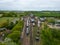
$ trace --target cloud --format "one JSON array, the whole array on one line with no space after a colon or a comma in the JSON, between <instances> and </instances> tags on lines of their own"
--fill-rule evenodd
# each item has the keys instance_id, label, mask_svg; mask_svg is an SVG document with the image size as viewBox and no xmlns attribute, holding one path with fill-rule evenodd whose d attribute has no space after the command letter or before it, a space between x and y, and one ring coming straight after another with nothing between
<instances>
[{"instance_id":1,"label":"cloud","mask_svg":"<svg viewBox=\"0 0 60 45\"><path fill-rule=\"evenodd\" d=\"M60 0L0 0L0 10L60 10L60 5L59 7L60 3Z\"/></svg>"},{"instance_id":2,"label":"cloud","mask_svg":"<svg viewBox=\"0 0 60 45\"><path fill-rule=\"evenodd\" d=\"M0 0L0 3L12 2L15 0Z\"/></svg>"}]
</instances>

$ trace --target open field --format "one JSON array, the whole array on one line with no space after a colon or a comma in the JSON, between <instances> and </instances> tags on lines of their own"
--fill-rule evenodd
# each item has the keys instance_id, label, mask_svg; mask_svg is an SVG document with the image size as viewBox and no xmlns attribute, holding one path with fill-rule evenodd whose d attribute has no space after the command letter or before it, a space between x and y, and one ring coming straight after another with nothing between
<instances>
[{"instance_id":1,"label":"open field","mask_svg":"<svg viewBox=\"0 0 60 45\"><path fill-rule=\"evenodd\" d=\"M32 10L32 13L36 16L41 17L39 16L43 17L45 16L48 17L52 16L51 17L53 16L54 17L58 16L56 17L60 16L60 12L58 11L44 11L38 12L40 11L34 12Z\"/></svg>"},{"instance_id":2,"label":"open field","mask_svg":"<svg viewBox=\"0 0 60 45\"><path fill-rule=\"evenodd\" d=\"M0 28L2 24L6 24L8 21L8 23L12 21L16 18L18 17L4 17L0 18Z\"/></svg>"}]
</instances>

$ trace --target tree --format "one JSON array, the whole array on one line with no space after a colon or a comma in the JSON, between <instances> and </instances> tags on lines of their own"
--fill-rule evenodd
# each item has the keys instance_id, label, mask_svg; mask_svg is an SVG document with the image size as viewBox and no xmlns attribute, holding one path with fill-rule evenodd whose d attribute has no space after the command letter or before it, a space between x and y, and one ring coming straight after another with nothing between
<instances>
[{"instance_id":1,"label":"tree","mask_svg":"<svg viewBox=\"0 0 60 45\"><path fill-rule=\"evenodd\" d=\"M41 45L59 45L60 43L60 30L51 29L48 27L43 30L41 30L41 39L43 44Z\"/></svg>"},{"instance_id":2,"label":"tree","mask_svg":"<svg viewBox=\"0 0 60 45\"><path fill-rule=\"evenodd\" d=\"M3 45L18 45L9 38L5 38L3 42L1 43L0 44Z\"/></svg>"},{"instance_id":3,"label":"tree","mask_svg":"<svg viewBox=\"0 0 60 45\"><path fill-rule=\"evenodd\" d=\"M13 32L6 37L13 39L12 40L17 43L20 38L20 32L19 31L15 31Z\"/></svg>"},{"instance_id":4,"label":"tree","mask_svg":"<svg viewBox=\"0 0 60 45\"><path fill-rule=\"evenodd\" d=\"M12 22L11 23L10 22L6 28L8 29L12 29L13 28L15 24Z\"/></svg>"}]
</instances>

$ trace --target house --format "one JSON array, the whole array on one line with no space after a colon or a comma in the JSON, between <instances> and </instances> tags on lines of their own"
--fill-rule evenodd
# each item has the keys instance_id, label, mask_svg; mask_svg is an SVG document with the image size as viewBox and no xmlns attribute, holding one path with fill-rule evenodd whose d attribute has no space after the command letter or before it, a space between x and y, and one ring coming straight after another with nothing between
<instances>
[{"instance_id":1,"label":"house","mask_svg":"<svg viewBox=\"0 0 60 45\"><path fill-rule=\"evenodd\" d=\"M53 25L54 24L49 24L48 26L53 29L60 29L60 20L55 20L55 24Z\"/></svg>"},{"instance_id":2,"label":"house","mask_svg":"<svg viewBox=\"0 0 60 45\"><path fill-rule=\"evenodd\" d=\"M40 21L43 22L46 20L46 17L40 17Z\"/></svg>"},{"instance_id":3,"label":"house","mask_svg":"<svg viewBox=\"0 0 60 45\"><path fill-rule=\"evenodd\" d=\"M11 23L12 21L15 25L16 21L19 21L19 18L16 18L11 21Z\"/></svg>"},{"instance_id":4,"label":"house","mask_svg":"<svg viewBox=\"0 0 60 45\"><path fill-rule=\"evenodd\" d=\"M0 31L5 31L7 29L5 28L0 28Z\"/></svg>"},{"instance_id":5,"label":"house","mask_svg":"<svg viewBox=\"0 0 60 45\"><path fill-rule=\"evenodd\" d=\"M60 20L56 20L55 22L55 26L56 26L60 27Z\"/></svg>"}]
</instances>

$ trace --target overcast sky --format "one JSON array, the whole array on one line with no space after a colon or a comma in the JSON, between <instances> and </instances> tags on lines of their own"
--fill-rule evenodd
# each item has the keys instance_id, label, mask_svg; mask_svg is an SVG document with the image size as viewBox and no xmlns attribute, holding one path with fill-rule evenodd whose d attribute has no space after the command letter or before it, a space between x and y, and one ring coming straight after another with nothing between
<instances>
[{"instance_id":1,"label":"overcast sky","mask_svg":"<svg viewBox=\"0 0 60 45\"><path fill-rule=\"evenodd\" d=\"M0 0L0 10L38 10L36 11L43 10L59 10L60 12L60 0Z\"/></svg>"}]
</instances>

